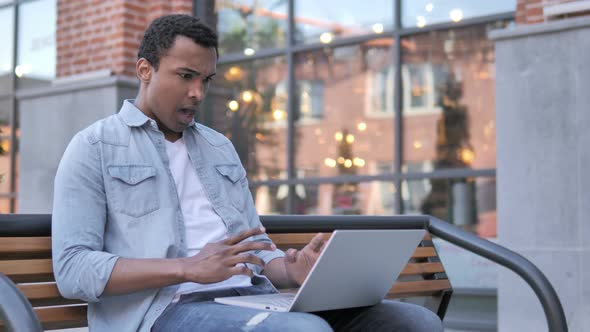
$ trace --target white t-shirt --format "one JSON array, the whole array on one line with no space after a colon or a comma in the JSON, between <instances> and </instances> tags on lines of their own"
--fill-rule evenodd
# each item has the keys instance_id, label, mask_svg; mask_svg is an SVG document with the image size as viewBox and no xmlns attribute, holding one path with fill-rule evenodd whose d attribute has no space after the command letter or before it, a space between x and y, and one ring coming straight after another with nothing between
<instances>
[{"instance_id":1,"label":"white t-shirt","mask_svg":"<svg viewBox=\"0 0 590 332\"><path fill-rule=\"evenodd\" d=\"M180 203L186 230L187 256L195 256L207 243L220 241L227 238L227 229L224 223L214 210L205 193L202 185L191 163L184 140L181 138L173 143L166 140L166 150L169 160L169 167L174 179ZM224 288L251 286L250 276L238 275L221 282L210 284L202 284L191 282L187 282L180 285L175 300L182 294Z\"/></svg>"}]
</instances>

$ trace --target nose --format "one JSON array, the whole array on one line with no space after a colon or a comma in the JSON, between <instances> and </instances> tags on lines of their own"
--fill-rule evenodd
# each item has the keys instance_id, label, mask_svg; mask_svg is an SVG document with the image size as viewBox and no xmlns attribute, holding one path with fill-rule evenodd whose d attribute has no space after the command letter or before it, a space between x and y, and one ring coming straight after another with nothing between
<instances>
[{"instance_id":1,"label":"nose","mask_svg":"<svg viewBox=\"0 0 590 332\"><path fill-rule=\"evenodd\" d=\"M201 102L203 99L205 95L204 84L198 80L197 80L192 84L190 85L188 93L189 98L196 101Z\"/></svg>"}]
</instances>

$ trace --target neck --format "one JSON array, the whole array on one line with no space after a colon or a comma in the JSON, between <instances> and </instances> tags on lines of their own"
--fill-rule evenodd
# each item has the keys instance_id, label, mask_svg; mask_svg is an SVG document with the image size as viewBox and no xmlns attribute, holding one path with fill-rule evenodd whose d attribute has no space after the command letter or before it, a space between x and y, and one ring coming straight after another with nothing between
<instances>
[{"instance_id":1,"label":"neck","mask_svg":"<svg viewBox=\"0 0 590 332\"><path fill-rule=\"evenodd\" d=\"M175 142L177 140L182 137L182 133L175 132L167 129L153 113L147 105L146 99L143 93L141 88L135 100L134 105L143 113L148 117L154 120L158 126L158 128L164 135L165 139L171 142Z\"/></svg>"},{"instance_id":2,"label":"neck","mask_svg":"<svg viewBox=\"0 0 590 332\"><path fill-rule=\"evenodd\" d=\"M168 132L163 131L160 129L164 134L165 139L170 142L174 142L176 141L182 137L182 133L170 132L172 131Z\"/></svg>"}]
</instances>

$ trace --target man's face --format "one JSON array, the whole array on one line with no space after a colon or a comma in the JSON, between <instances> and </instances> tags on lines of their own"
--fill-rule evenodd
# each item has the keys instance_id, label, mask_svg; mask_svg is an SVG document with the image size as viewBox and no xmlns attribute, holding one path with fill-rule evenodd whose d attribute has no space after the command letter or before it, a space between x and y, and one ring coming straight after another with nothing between
<instances>
[{"instance_id":1,"label":"man's face","mask_svg":"<svg viewBox=\"0 0 590 332\"><path fill-rule=\"evenodd\" d=\"M167 139L176 140L193 119L198 107L205 97L212 79L215 74L217 57L215 49L201 46L197 44L189 38L184 36L177 36L174 44L160 59L159 67L157 71L146 61L141 65L142 58L138 63L138 73L141 79L144 90L140 95L137 105L147 116L155 120ZM142 75L142 66L148 66L147 70L143 70L146 75Z\"/></svg>"}]
</instances>

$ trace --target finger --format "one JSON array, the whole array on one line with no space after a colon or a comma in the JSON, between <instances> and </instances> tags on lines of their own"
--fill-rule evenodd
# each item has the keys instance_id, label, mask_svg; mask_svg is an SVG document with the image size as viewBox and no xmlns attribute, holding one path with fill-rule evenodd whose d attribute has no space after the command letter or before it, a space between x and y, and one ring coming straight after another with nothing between
<instances>
[{"instance_id":1,"label":"finger","mask_svg":"<svg viewBox=\"0 0 590 332\"><path fill-rule=\"evenodd\" d=\"M241 242L246 239L253 236L257 235L264 234L266 228L262 227L257 227L259 228L252 228L230 237L222 242L228 245L234 245Z\"/></svg>"},{"instance_id":2,"label":"finger","mask_svg":"<svg viewBox=\"0 0 590 332\"><path fill-rule=\"evenodd\" d=\"M258 265L262 267L266 266L265 265L264 261L260 258L255 255L251 254L238 254L240 255L233 256L227 259L225 262L228 266L233 266L237 265L241 263L248 263Z\"/></svg>"},{"instance_id":3,"label":"finger","mask_svg":"<svg viewBox=\"0 0 590 332\"><path fill-rule=\"evenodd\" d=\"M307 247L315 252L320 252L324 245L325 241L322 233L317 233L312 239L306 246Z\"/></svg>"},{"instance_id":4,"label":"finger","mask_svg":"<svg viewBox=\"0 0 590 332\"><path fill-rule=\"evenodd\" d=\"M272 251L276 249L276 245L272 242L260 241L249 241L243 242L232 246L227 251L229 255L236 255L243 252L259 250L263 250Z\"/></svg>"},{"instance_id":5,"label":"finger","mask_svg":"<svg viewBox=\"0 0 590 332\"><path fill-rule=\"evenodd\" d=\"M251 277L253 276L253 272L250 269L243 265L239 266L236 266L229 269L230 273L233 275L246 275Z\"/></svg>"},{"instance_id":6,"label":"finger","mask_svg":"<svg viewBox=\"0 0 590 332\"><path fill-rule=\"evenodd\" d=\"M297 249L296 249L290 248L292 249L288 249L286 253L286 258L287 262L291 263L295 263L296 261L297 251L298 253Z\"/></svg>"}]
</instances>

